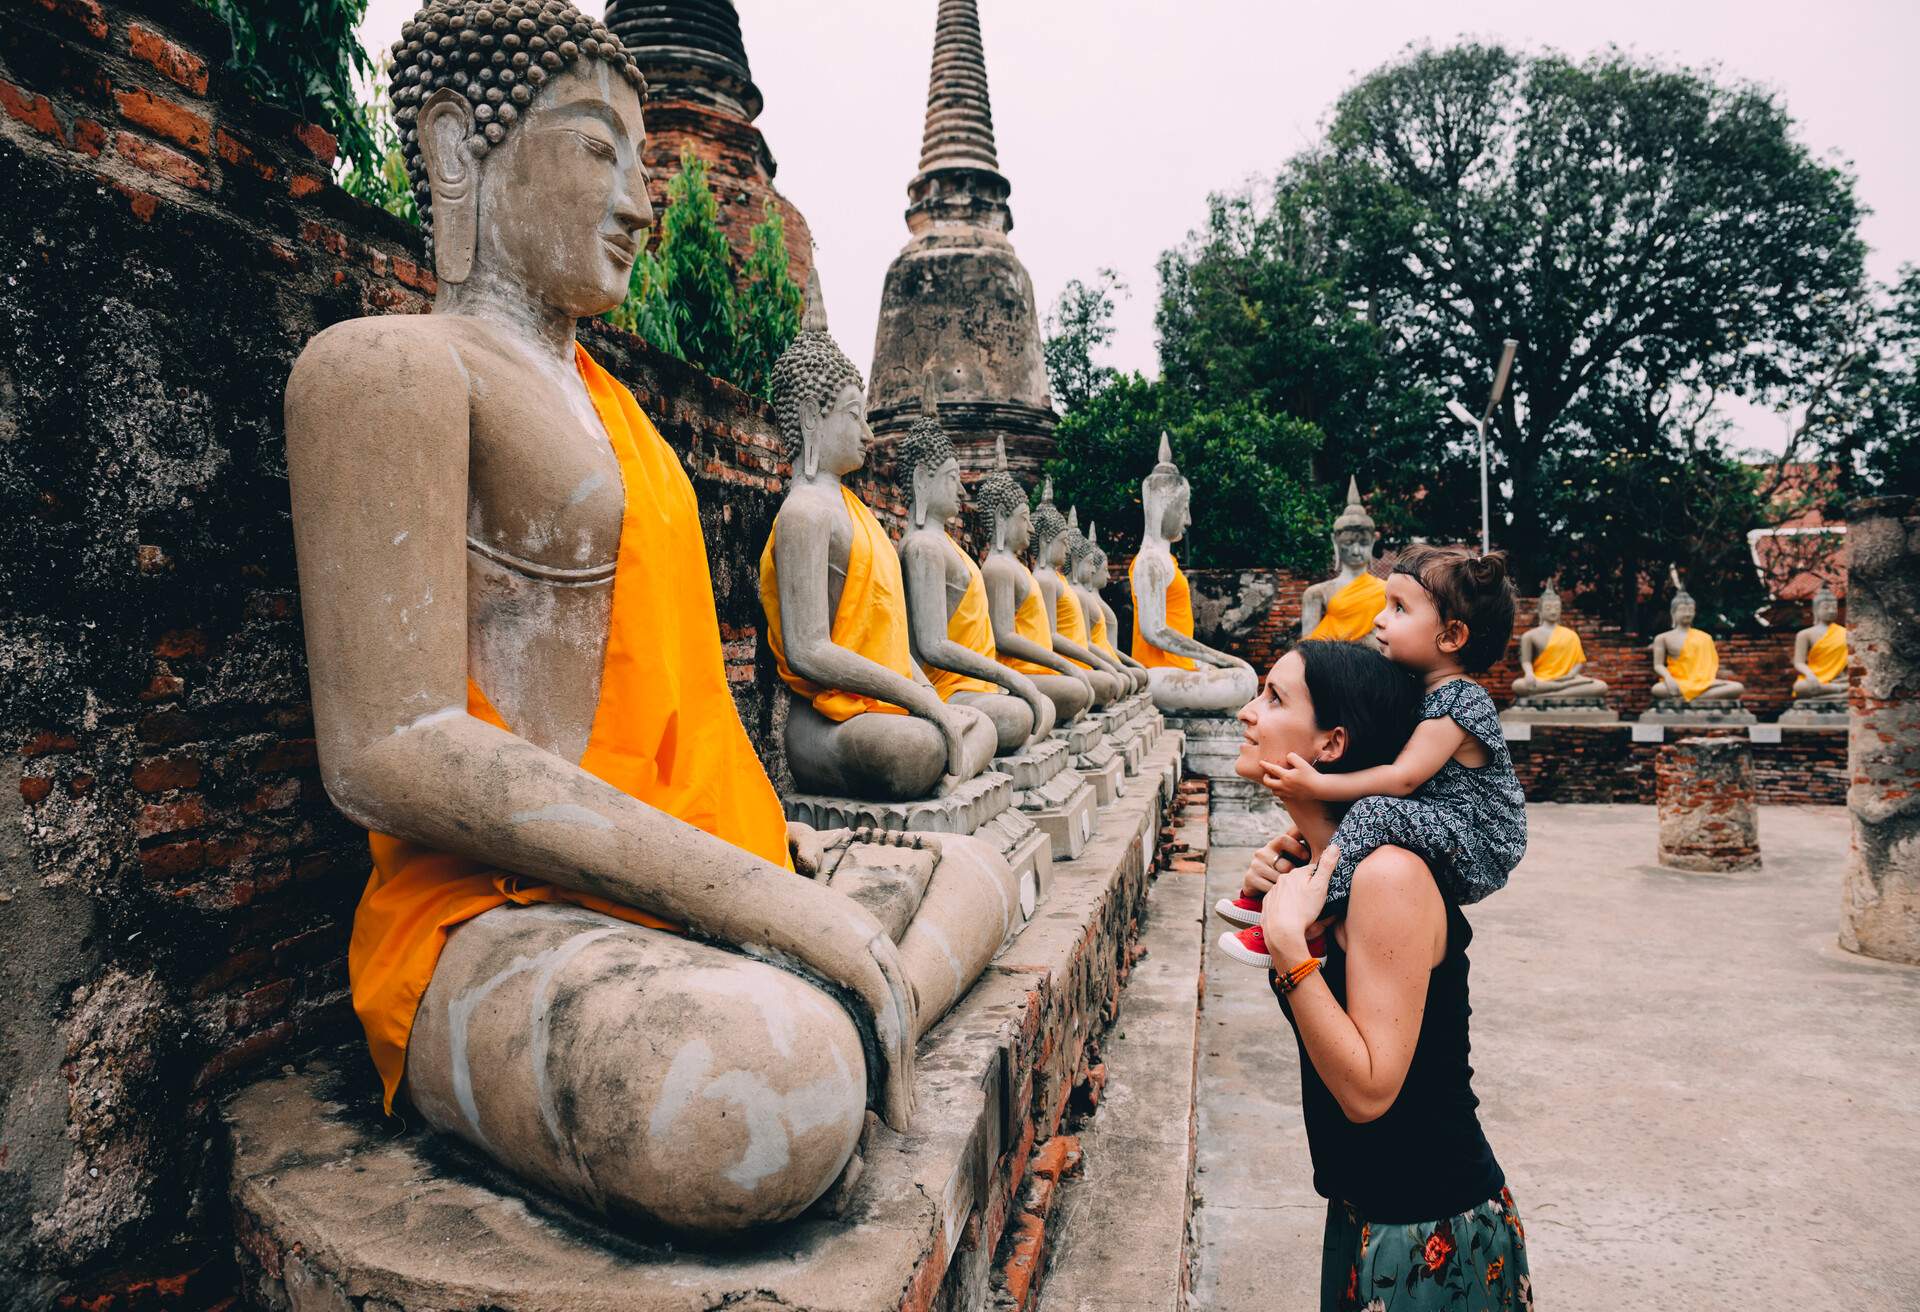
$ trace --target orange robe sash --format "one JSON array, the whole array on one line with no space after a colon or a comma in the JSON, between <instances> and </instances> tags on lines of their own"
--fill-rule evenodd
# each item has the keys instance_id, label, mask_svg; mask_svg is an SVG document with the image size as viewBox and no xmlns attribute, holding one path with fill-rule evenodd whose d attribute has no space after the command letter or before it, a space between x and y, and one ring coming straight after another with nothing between
<instances>
[{"instance_id":1,"label":"orange robe sash","mask_svg":"<svg viewBox=\"0 0 1920 1312\"><path fill-rule=\"evenodd\" d=\"M630 391L576 345L576 365L619 463L625 496L599 699L580 768L623 792L776 864L791 867L783 809L739 719L728 685L695 494L678 458L640 409ZM364 1028L389 1112L404 1073L407 1043L417 1008L451 928L503 905L563 901L632 923L666 930L679 928L643 911L494 868L481 861L375 832L368 837L375 866L355 913L348 957L352 1000ZM468 714L511 732L478 685L468 680Z\"/></svg>"},{"instance_id":2,"label":"orange robe sash","mask_svg":"<svg viewBox=\"0 0 1920 1312\"><path fill-rule=\"evenodd\" d=\"M1576 632L1563 625L1556 625L1553 633L1533 663L1534 676L1541 680L1555 680L1565 677L1587 659L1582 644Z\"/></svg>"},{"instance_id":3,"label":"orange robe sash","mask_svg":"<svg viewBox=\"0 0 1920 1312\"><path fill-rule=\"evenodd\" d=\"M1832 684L1842 676L1847 668L1848 654L1847 629L1837 624L1830 622L1825 632L1810 645L1807 661L1808 667L1823 684Z\"/></svg>"},{"instance_id":4,"label":"orange robe sash","mask_svg":"<svg viewBox=\"0 0 1920 1312\"><path fill-rule=\"evenodd\" d=\"M1174 576L1165 593L1165 615L1167 627L1178 634L1191 638L1193 633L1193 619L1189 584L1175 557L1168 555L1174 566ZM1141 630L1136 604L1132 630L1132 656L1146 668L1172 668L1184 670L1198 669L1195 661L1186 656L1165 651L1146 640ZM1129 570L1129 581L1133 582L1139 559L1137 554Z\"/></svg>"},{"instance_id":5,"label":"orange robe sash","mask_svg":"<svg viewBox=\"0 0 1920 1312\"><path fill-rule=\"evenodd\" d=\"M1055 606L1055 627L1060 637L1084 647L1090 645L1089 631L1084 609L1072 585L1063 580L1060 593ZM1079 668L1092 669L1090 664L1068 656L1069 661Z\"/></svg>"},{"instance_id":6,"label":"orange robe sash","mask_svg":"<svg viewBox=\"0 0 1920 1312\"><path fill-rule=\"evenodd\" d=\"M1093 646L1117 661L1120 656L1110 640L1104 607L1082 608L1091 610L1090 642Z\"/></svg>"},{"instance_id":7,"label":"orange robe sash","mask_svg":"<svg viewBox=\"0 0 1920 1312\"><path fill-rule=\"evenodd\" d=\"M1679 688L1685 700L1690 701L1696 698L1716 680L1719 663L1716 648L1712 639L1703 631L1696 628L1689 628L1680 652L1667 658L1667 671Z\"/></svg>"},{"instance_id":8,"label":"orange robe sash","mask_svg":"<svg viewBox=\"0 0 1920 1312\"><path fill-rule=\"evenodd\" d=\"M1352 580L1329 598L1322 618L1309 635L1310 639L1361 641L1371 636L1375 619L1385 605L1385 587L1382 581L1370 574L1363 573Z\"/></svg>"},{"instance_id":9,"label":"orange robe sash","mask_svg":"<svg viewBox=\"0 0 1920 1312\"><path fill-rule=\"evenodd\" d=\"M943 532L947 544L968 571L968 585L949 619L946 636L952 641L991 660L998 661L991 625L990 611L982 574L976 562ZM928 665L925 669L930 680L944 702L959 692L998 693L1003 690L997 685L978 678Z\"/></svg>"},{"instance_id":10,"label":"orange robe sash","mask_svg":"<svg viewBox=\"0 0 1920 1312\"><path fill-rule=\"evenodd\" d=\"M1030 587L1015 610L1015 630L1017 634L1047 651L1052 651L1052 630L1047 621L1044 594L1031 572L1021 565ZM1031 675L1059 675L1059 670L1033 662L1001 654L999 660L1014 670Z\"/></svg>"},{"instance_id":11,"label":"orange robe sash","mask_svg":"<svg viewBox=\"0 0 1920 1312\"><path fill-rule=\"evenodd\" d=\"M830 641L878 663L909 680L914 679L903 578L898 556L884 528L855 494L843 486L839 490L853 530L842 594L831 624ZM862 713L908 714L904 708L864 695L822 688L792 672L784 653L775 549L776 523L760 559L760 593L768 625L768 638L780 678L830 721L842 722Z\"/></svg>"}]
</instances>

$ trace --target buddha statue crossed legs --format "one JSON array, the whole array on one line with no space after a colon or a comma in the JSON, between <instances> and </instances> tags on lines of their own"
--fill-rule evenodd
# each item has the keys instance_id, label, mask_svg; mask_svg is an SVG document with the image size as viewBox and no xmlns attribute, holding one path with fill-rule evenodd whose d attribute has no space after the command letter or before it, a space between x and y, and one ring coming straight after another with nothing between
<instances>
[{"instance_id":1,"label":"buddha statue crossed legs","mask_svg":"<svg viewBox=\"0 0 1920 1312\"><path fill-rule=\"evenodd\" d=\"M1797 632L1792 663L1797 676L1792 691L1796 707L1844 707L1848 696L1848 631L1837 623L1838 602L1834 593L1823 584L1812 600L1813 624Z\"/></svg>"},{"instance_id":2,"label":"buddha statue crossed legs","mask_svg":"<svg viewBox=\"0 0 1920 1312\"><path fill-rule=\"evenodd\" d=\"M1112 668L1125 677L1131 692L1144 692L1150 686L1146 667L1116 648L1113 637L1118 627L1116 615L1098 591L1108 578L1108 558L1098 544L1096 527L1090 523L1084 536L1071 527L1075 516L1070 511L1066 576L1074 589L1088 623L1089 648L1106 657Z\"/></svg>"},{"instance_id":3,"label":"buddha statue crossed legs","mask_svg":"<svg viewBox=\"0 0 1920 1312\"><path fill-rule=\"evenodd\" d=\"M1033 512L1034 579L1040 586L1054 652L1067 658L1094 689L1096 707L1106 705L1126 693L1129 684L1105 658L1088 646L1090 628L1080 601L1064 575L1071 533L1078 533L1053 503L1051 477L1043 482L1041 499Z\"/></svg>"},{"instance_id":4,"label":"buddha statue crossed legs","mask_svg":"<svg viewBox=\"0 0 1920 1312\"><path fill-rule=\"evenodd\" d=\"M1604 681L1582 674L1587 656L1575 630L1560 624L1563 603L1550 580L1540 596L1537 625L1522 635L1518 651L1522 674L1512 682L1513 694L1537 702L1562 701L1588 701L1604 697L1608 687Z\"/></svg>"},{"instance_id":5,"label":"buddha statue crossed legs","mask_svg":"<svg viewBox=\"0 0 1920 1312\"><path fill-rule=\"evenodd\" d=\"M1650 662L1657 679L1651 688L1656 700L1654 711L1661 710L1661 702L1682 704L1705 703L1708 710L1718 703L1737 703L1744 692L1743 683L1718 677L1719 663L1717 647L1709 634L1692 626L1698 609L1695 601L1681 584L1677 569L1671 572L1676 590L1669 609L1673 628L1653 639Z\"/></svg>"}]
</instances>

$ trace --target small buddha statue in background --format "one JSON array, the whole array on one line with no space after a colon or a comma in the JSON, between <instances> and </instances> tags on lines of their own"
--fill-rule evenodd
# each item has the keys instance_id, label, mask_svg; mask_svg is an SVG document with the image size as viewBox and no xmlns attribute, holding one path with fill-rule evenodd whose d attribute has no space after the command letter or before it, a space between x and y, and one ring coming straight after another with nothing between
<instances>
[{"instance_id":1,"label":"small buddha statue in background","mask_svg":"<svg viewBox=\"0 0 1920 1312\"><path fill-rule=\"evenodd\" d=\"M1191 486L1173 462L1169 438L1162 433L1157 464L1141 485L1145 531L1129 572L1133 603L1132 656L1148 670L1150 691L1158 710L1229 715L1252 699L1259 679L1246 661L1194 640L1190 586L1171 550L1171 544L1181 539L1190 525Z\"/></svg>"},{"instance_id":2,"label":"small buddha statue in background","mask_svg":"<svg viewBox=\"0 0 1920 1312\"><path fill-rule=\"evenodd\" d=\"M1848 631L1837 622L1838 599L1824 583L1812 599L1813 624L1797 632L1792 663L1798 676L1792 690L1796 707L1814 708L1824 703L1844 707L1848 694Z\"/></svg>"},{"instance_id":3,"label":"small buddha statue in background","mask_svg":"<svg viewBox=\"0 0 1920 1312\"><path fill-rule=\"evenodd\" d=\"M1717 648L1711 636L1693 626L1698 605L1681 584L1677 570L1672 575L1676 590L1669 609L1673 627L1655 638L1652 645L1652 665L1656 678L1652 690L1656 699L1655 711L1661 709L1659 701L1686 703L1736 703L1745 691L1742 682L1718 678L1719 664Z\"/></svg>"},{"instance_id":4,"label":"small buddha statue in background","mask_svg":"<svg viewBox=\"0 0 1920 1312\"><path fill-rule=\"evenodd\" d=\"M1369 572L1378 535L1376 526L1366 510L1357 488L1357 479L1350 477L1346 506L1334 522L1331 533L1336 576L1308 587L1302 595L1301 634L1305 638L1372 642L1373 621L1385 604L1385 584Z\"/></svg>"},{"instance_id":5,"label":"small buddha statue in background","mask_svg":"<svg viewBox=\"0 0 1920 1312\"><path fill-rule=\"evenodd\" d=\"M943 700L970 706L990 716L997 730L999 755L1014 753L1051 732L1057 711L1028 676L999 661L981 567L949 536L946 525L959 513L964 495L957 459L948 436L935 417L917 419L896 445L896 478L909 501L909 524L898 550L906 585L912 653Z\"/></svg>"},{"instance_id":6,"label":"small buddha statue in background","mask_svg":"<svg viewBox=\"0 0 1920 1312\"><path fill-rule=\"evenodd\" d=\"M1519 661L1523 672L1512 684L1514 694L1531 702L1591 701L1603 698L1609 687L1604 681L1582 674L1587 655L1576 631L1561 624L1562 601L1552 582L1547 582L1539 601L1537 625L1523 633L1519 645Z\"/></svg>"},{"instance_id":7,"label":"small buddha statue in background","mask_svg":"<svg viewBox=\"0 0 1920 1312\"><path fill-rule=\"evenodd\" d=\"M1055 651L1072 662L1095 689L1095 707L1105 706L1125 694L1129 683L1114 667L1088 645L1090 630L1082 605L1065 573L1070 534L1077 535L1077 528L1060 513L1053 500L1051 477L1043 481L1041 500L1033 511L1035 567L1033 573L1045 599Z\"/></svg>"},{"instance_id":8,"label":"small buddha statue in background","mask_svg":"<svg viewBox=\"0 0 1920 1312\"><path fill-rule=\"evenodd\" d=\"M1118 628L1117 617L1098 589L1108 581L1108 559L1098 544L1096 526L1090 523L1084 536L1071 528L1076 515L1069 511L1067 575L1088 621L1090 649L1106 657L1114 668L1125 675L1132 692L1145 692L1149 684L1146 667L1117 649L1112 637Z\"/></svg>"}]
</instances>

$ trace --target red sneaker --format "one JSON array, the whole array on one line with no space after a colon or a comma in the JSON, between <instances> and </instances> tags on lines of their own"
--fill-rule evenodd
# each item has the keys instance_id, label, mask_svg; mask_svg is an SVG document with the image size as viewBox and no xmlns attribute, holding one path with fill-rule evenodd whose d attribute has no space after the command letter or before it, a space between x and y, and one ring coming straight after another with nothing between
<instances>
[{"instance_id":1,"label":"red sneaker","mask_svg":"<svg viewBox=\"0 0 1920 1312\"><path fill-rule=\"evenodd\" d=\"M1243 964L1264 969L1272 969L1272 961L1265 944L1262 930L1257 924L1242 930L1221 935L1217 942L1219 949L1227 956Z\"/></svg>"},{"instance_id":2,"label":"red sneaker","mask_svg":"<svg viewBox=\"0 0 1920 1312\"><path fill-rule=\"evenodd\" d=\"M1251 897L1243 895L1229 899L1224 898L1217 901L1214 908L1217 915L1236 926L1247 927L1257 926L1261 923L1262 915L1263 896L1258 895Z\"/></svg>"}]
</instances>

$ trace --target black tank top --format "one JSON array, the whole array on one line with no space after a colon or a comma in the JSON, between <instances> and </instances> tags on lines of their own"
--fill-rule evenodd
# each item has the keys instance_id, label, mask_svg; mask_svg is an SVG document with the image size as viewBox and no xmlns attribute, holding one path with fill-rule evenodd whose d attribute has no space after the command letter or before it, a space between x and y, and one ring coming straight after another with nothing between
<instances>
[{"instance_id":1,"label":"black tank top","mask_svg":"<svg viewBox=\"0 0 1920 1312\"><path fill-rule=\"evenodd\" d=\"M1348 1120L1300 1044L1303 1113L1314 1169L1314 1187L1321 1196L1351 1203L1365 1219L1391 1224L1434 1221L1462 1213L1497 1194L1505 1180L1478 1122L1469 1053L1468 947L1473 930L1457 907L1448 900L1446 957L1431 973L1421 1031L1403 1087L1390 1109L1375 1121L1357 1124ZM1346 1006L1345 954L1330 931L1323 974L1334 997ZM1283 995L1280 1002L1291 1024L1294 1018Z\"/></svg>"}]
</instances>

